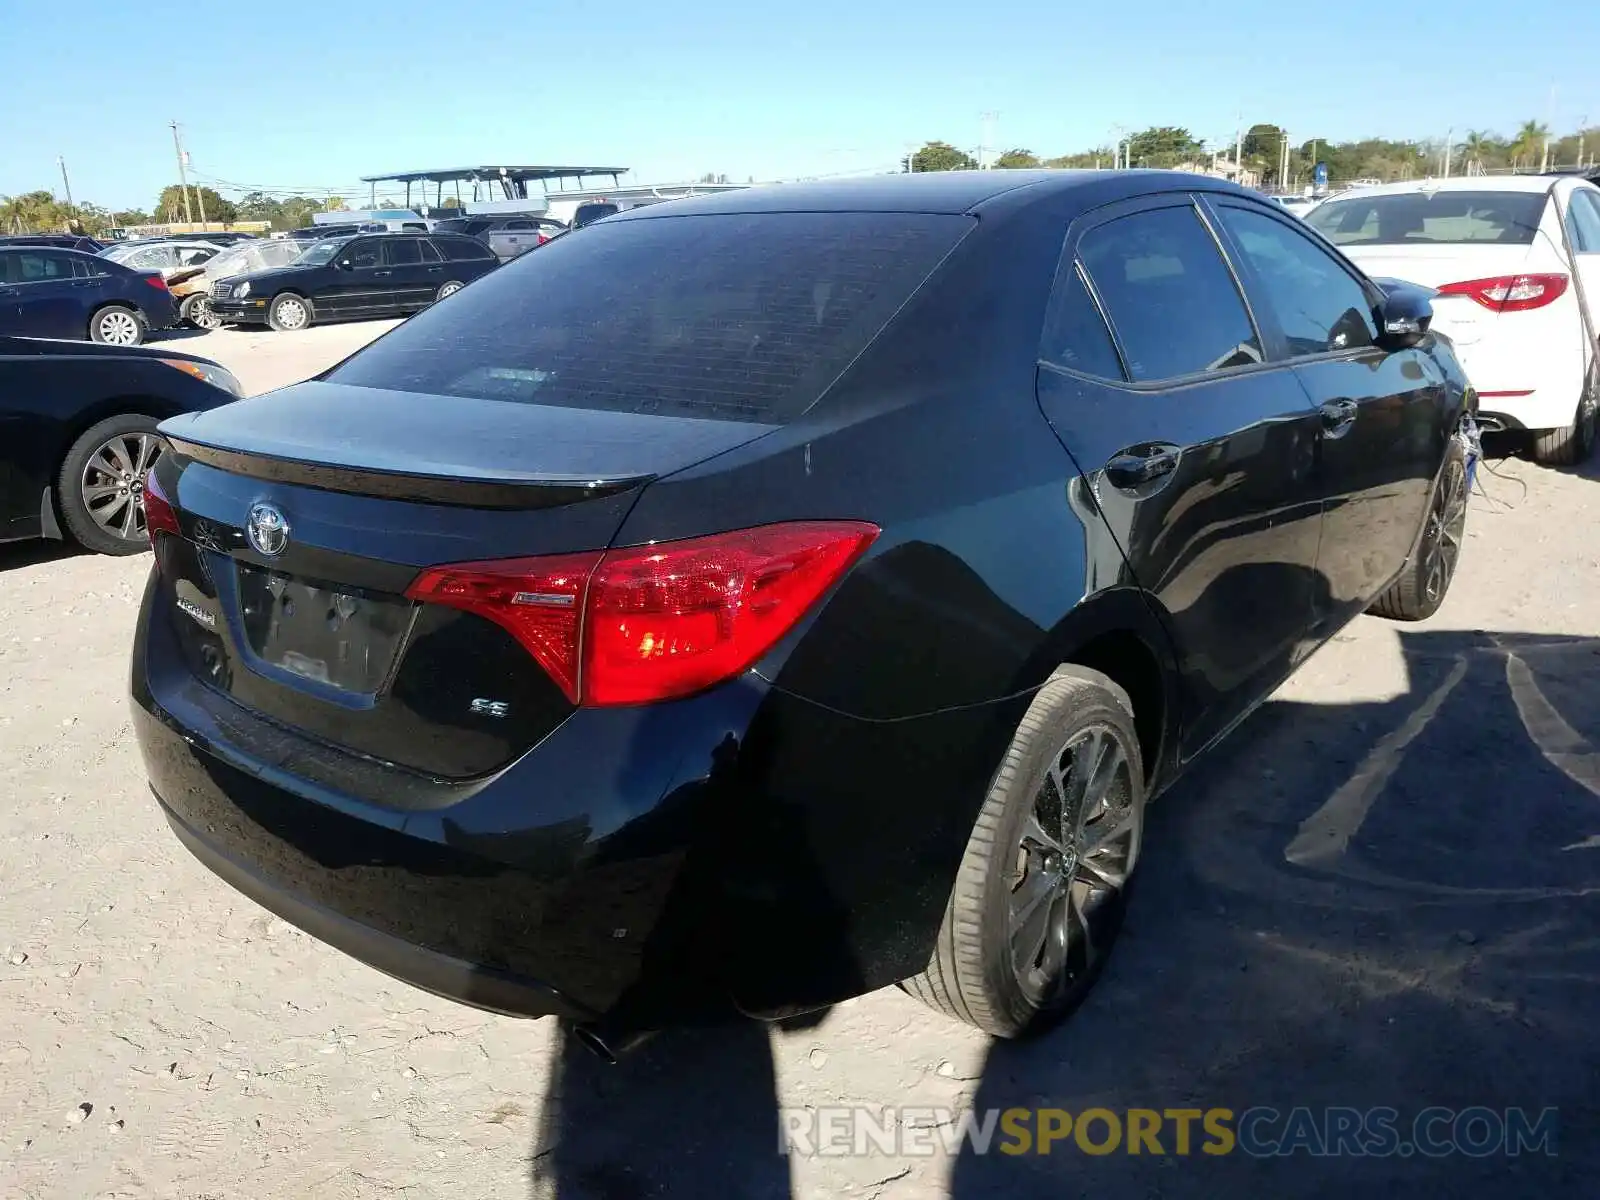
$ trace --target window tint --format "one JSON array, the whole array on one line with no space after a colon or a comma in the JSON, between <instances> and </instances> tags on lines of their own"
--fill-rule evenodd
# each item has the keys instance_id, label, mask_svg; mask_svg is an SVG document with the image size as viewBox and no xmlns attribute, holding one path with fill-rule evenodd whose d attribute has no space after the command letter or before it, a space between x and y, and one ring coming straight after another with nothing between
<instances>
[{"instance_id":1,"label":"window tint","mask_svg":"<svg viewBox=\"0 0 1600 1200\"><path fill-rule=\"evenodd\" d=\"M1308 223L1335 244L1339 246L1482 243L1527 245L1533 243L1546 201L1545 192L1441 191L1356 196L1322 203L1305 216Z\"/></svg>"},{"instance_id":2,"label":"window tint","mask_svg":"<svg viewBox=\"0 0 1600 1200\"><path fill-rule=\"evenodd\" d=\"M1219 219L1240 248L1289 343L1289 353L1294 357L1372 345L1378 332L1371 316L1371 300L1357 281L1336 260L1304 234L1271 216L1224 204L1219 207Z\"/></svg>"},{"instance_id":3,"label":"window tint","mask_svg":"<svg viewBox=\"0 0 1600 1200\"><path fill-rule=\"evenodd\" d=\"M345 247L340 261L349 260L354 268L368 268L380 266L382 258L382 243L371 238L351 243Z\"/></svg>"},{"instance_id":4,"label":"window tint","mask_svg":"<svg viewBox=\"0 0 1600 1200\"><path fill-rule=\"evenodd\" d=\"M54 253L46 249L20 251L8 256L12 262L8 281L16 283L41 282L73 278L72 259L69 255Z\"/></svg>"},{"instance_id":5,"label":"window tint","mask_svg":"<svg viewBox=\"0 0 1600 1200\"><path fill-rule=\"evenodd\" d=\"M1574 251L1578 253L1600 253L1600 192L1583 189L1575 190L1570 200L1567 223Z\"/></svg>"},{"instance_id":6,"label":"window tint","mask_svg":"<svg viewBox=\"0 0 1600 1200\"><path fill-rule=\"evenodd\" d=\"M397 238L387 242L387 262L391 265L411 265L419 263L422 258L419 239Z\"/></svg>"},{"instance_id":7,"label":"window tint","mask_svg":"<svg viewBox=\"0 0 1600 1200\"><path fill-rule=\"evenodd\" d=\"M1130 375L1136 381L1151 381L1263 361L1262 350L1236 286L1212 236L1192 206L1151 210L1120 218L1087 232L1079 243L1079 254L1121 342Z\"/></svg>"},{"instance_id":8,"label":"window tint","mask_svg":"<svg viewBox=\"0 0 1600 1200\"><path fill-rule=\"evenodd\" d=\"M437 263L442 261L442 256L431 241L418 238L417 243L422 262Z\"/></svg>"},{"instance_id":9,"label":"window tint","mask_svg":"<svg viewBox=\"0 0 1600 1200\"><path fill-rule=\"evenodd\" d=\"M563 237L482 277L449 304L430 308L342 364L326 377L334 382L447 397L468 396L578 408L767 421L784 421L804 410L863 349L973 224L964 216L898 213L758 213L696 216L612 223L574 238Z\"/></svg>"},{"instance_id":10,"label":"window tint","mask_svg":"<svg viewBox=\"0 0 1600 1200\"><path fill-rule=\"evenodd\" d=\"M504 229L509 230L532 229L533 225L531 221L523 219L516 219L506 221L503 226Z\"/></svg>"},{"instance_id":11,"label":"window tint","mask_svg":"<svg viewBox=\"0 0 1600 1200\"><path fill-rule=\"evenodd\" d=\"M1124 376L1111 336L1099 311L1083 282L1075 262L1065 270L1050 305L1041 346L1041 358L1057 365L1103 378L1121 380Z\"/></svg>"},{"instance_id":12,"label":"window tint","mask_svg":"<svg viewBox=\"0 0 1600 1200\"><path fill-rule=\"evenodd\" d=\"M435 238L436 243L443 251L449 261L469 261L494 258L492 251L482 243L472 239L463 237Z\"/></svg>"}]
</instances>

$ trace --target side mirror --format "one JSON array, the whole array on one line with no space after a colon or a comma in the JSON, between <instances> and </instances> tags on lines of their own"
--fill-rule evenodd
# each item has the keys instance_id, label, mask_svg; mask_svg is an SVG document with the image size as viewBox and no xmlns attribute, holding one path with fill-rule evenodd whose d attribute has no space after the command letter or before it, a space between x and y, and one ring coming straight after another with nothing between
<instances>
[{"instance_id":1,"label":"side mirror","mask_svg":"<svg viewBox=\"0 0 1600 1200\"><path fill-rule=\"evenodd\" d=\"M337 267L342 270L353 270L353 262L349 259L342 259L337 262Z\"/></svg>"},{"instance_id":2,"label":"side mirror","mask_svg":"<svg viewBox=\"0 0 1600 1200\"><path fill-rule=\"evenodd\" d=\"M1384 298L1376 307L1375 313L1379 326L1379 342L1388 349L1403 349L1418 345L1427 334L1433 315L1431 297L1438 293L1433 289L1395 279L1373 280L1384 293Z\"/></svg>"}]
</instances>

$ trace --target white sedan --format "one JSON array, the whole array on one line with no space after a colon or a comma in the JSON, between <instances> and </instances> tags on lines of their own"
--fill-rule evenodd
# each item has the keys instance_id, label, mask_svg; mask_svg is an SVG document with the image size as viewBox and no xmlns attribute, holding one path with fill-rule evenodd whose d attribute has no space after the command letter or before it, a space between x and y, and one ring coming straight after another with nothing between
<instances>
[{"instance_id":1,"label":"white sedan","mask_svg":"<svg viewBox=\"0 0 1600 1200\"><path fill-rule=\"evenodd\" d=\"M1536 458L1552 464L1571 464L1587 458L1595 446L1600 390L1600 188L1578 177L1511 176L1458 178L1388 185L1326 200L1306 214L1306 221L1373 277L1394 277L1434 288L1434 327L1449 336L1478 394L1484 428L1533 432Z\"/></svg>"}]
</instances>

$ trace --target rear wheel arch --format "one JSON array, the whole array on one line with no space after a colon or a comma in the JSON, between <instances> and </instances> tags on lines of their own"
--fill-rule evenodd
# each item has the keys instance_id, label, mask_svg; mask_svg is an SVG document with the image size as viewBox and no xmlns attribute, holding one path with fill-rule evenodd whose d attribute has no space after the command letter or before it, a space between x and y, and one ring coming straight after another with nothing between
<instances>
[{"instance_id":1,"label":"rear wheel arch","mask_svg":"<svg viewBox=\"0 0 1600 1200\"><path fill-rule=\"evenodd\" d=\"M1062 665L1077 665L1102 673L1122 688L1132 704L1147 786L1153 794L1168 782L1174 763L1180 713L1179 676L1171 643L1145 596L1134 588L1119 588L1100 593L1078 606L1052 630L1028 664L1025 687L1043 686Z\"/></svg>"}]
</instances>

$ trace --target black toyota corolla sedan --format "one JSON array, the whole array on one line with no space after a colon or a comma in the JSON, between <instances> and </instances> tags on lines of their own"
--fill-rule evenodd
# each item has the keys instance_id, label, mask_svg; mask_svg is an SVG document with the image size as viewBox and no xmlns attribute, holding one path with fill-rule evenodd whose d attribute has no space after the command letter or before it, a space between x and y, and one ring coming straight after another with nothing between
<instances>
[{"instance_id":1,"label":"black toyota corolla sedan","mask_svg":"<svg viewBox=\"0 0 1600 1200\"><path fill-rule=\"evenodd\" d=\"M171 443L147 491L155 551L131 672L138 738L160 808L186 847L237 889L336 947L425 989L504 1014L563 1014L595 1043L727 1011L778 1018L893 983L999 1037L1041 1029L1074 1007L1105 961L1141 851L1144 806L1336 630L1364 610L1410 621L1433 613L1450 583L1465 521L1464 421L1474 398L1420 291L1378 288L1305 225L1248 191L1180 173L1014 172L907 176L743 191L619 215L496 271L448 304L423 313L314 381L162 425Z\"/></svg>"}]
</instances>

